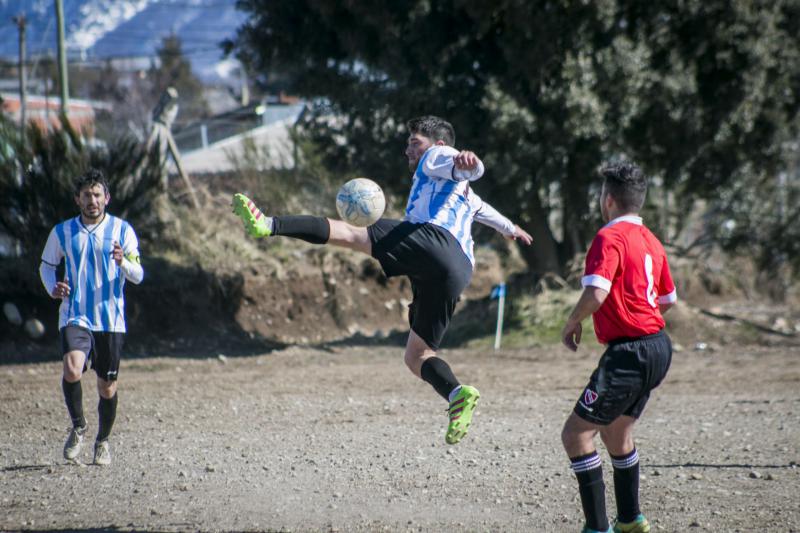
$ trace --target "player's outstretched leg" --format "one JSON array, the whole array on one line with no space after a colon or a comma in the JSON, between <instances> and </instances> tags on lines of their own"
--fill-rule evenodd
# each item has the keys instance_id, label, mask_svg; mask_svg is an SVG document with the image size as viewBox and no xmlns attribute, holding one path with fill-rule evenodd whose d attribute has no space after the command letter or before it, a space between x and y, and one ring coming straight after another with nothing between
<instances>
[{"instance_id":1,"label":"player's outstretched leg","mask_svg":"<svg viewBox=\"0 0 800 533\"><path fill-rule=\"evenodd\" d=\"M449 422L445 438L445 441L449 444L456 444L466 435L471 424L472 417L480 395L479 391L474 387L467 385L461 385L455 390L451 396L448 412Z\"/></svg>"},{"instance_id":2,"label":"player's outstretched leg","mask_svg":"<svg viewBox=\"0 0 800 533\"><path fill-rule=\"evenodd\" d=\"M339 220L334 220L323 217L307 215L284 215L268 217L245 195L238 193L233 196L232 204L234 213L242 219L246 231L255 238L262 238L272 236L280 236L298 239L312 244L321 245L328 244L347 248L371 255L371 241L367 228L354 226Z\"/></svg>"},{"instance_id":3,"label":"player's outstretched leg","mask_svg":"<svg viewBox=\"0 0 800 533\"><path fill-rule=\"evenodd\" d=\"M252 237L259 238L269 237L272 233L272 217L266 217L248 197L240 193L233 195L232 205L234 213L242 219L245 228Z\"/></svg>"}]
</instances>

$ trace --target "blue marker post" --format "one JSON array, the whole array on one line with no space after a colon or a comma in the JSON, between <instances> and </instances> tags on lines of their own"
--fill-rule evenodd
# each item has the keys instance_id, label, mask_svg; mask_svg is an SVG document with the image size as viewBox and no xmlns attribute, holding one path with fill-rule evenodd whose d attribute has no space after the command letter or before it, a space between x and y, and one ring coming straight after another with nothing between
<instances>
[{"instance_id":1,"label":"blue marker post","mask_svg":"<svg viewBox=\"0 0 800 533\"><path fill-rule=\"evenodd\" d=\"M506 285L504 282L494 286L489 297L492 299L498 298L498 310L494 349L499 350L501 343L502 331L504 316L504 307L506 292Z\"/></svg>"}]
</instances>

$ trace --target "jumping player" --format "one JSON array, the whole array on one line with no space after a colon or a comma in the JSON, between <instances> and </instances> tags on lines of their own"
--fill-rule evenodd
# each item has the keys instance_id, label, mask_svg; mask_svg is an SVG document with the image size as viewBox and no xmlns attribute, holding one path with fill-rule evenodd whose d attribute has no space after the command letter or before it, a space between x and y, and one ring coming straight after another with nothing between
<instances>
[{"instance_id":1,"label":"jumping player","mask_svg":"<svg viewBox=\"0 0 800 533\"><path fill-rule=\"evenodd\" d=\"M89 364L97 373L99 427L94 448L94 464L109 465L111 458L108 440L115 418L117 406L117 382L121 351L126 330L123 289L126 279L136 284L141 282L144 274L140 263L137 238L132 227L124 220L107 214L105 209L111 199L106 181L101 172L92 169L78 179L75 188L75 199L80 211L79 216L60 223L51 230L41 258L40 277L48 293L55 299L61 299L59 322L63 369L62 388L72 427L63 451L66 460L75 461L80 453L87 427L83 412L81 378ZM56 268L65 258L65 280L56 281Z\"/></svg>"},{"instance_id":2,"label":"jumping player","mask_svg":"<svg viewBox=\"0 0 800 533\"><path fill-rule=\"evenodd\" d=\"M406 275L411 281L413 297L409 310L410 331L405 351L405 363L413 374L429 383L449 404L449 422L445 438L448 444L458 443L467 433L480 394L475 387L460 384L447 363L436 355L459 298L471 279L474 261L471 227L473 220L486 224L509 237L530 244L530 235L496 211L472 192L469 184L482 176L485 167L473 152L454 149L455 135L453 127L440 117L425 116L410 120L407 124L409 134L405 154L414 177L403 221L382 218L367 228L353 226L339 220L310 216L285 216L265 217L247 197L237 193L233 200L234 212L242 218L246 228L253 237L288 236L316 244L330 244L360 251L377 259L387 277Z\"/></svg>"},{"instance_id":3,"label":"jumping player","mask_svg":"<svg viewBox=\"0 0 800 533\"><path fill-rule=\"evenodd\" d=\"M663 245L644 225L638 214L645 201L647 182L639 168L629 162L604 167L600 172L604 179L600 199L600 208L605 225L597 234L588 251L582 284L584 291L562 330L562 341L571 350L576 351L582 335L581 321L592 314L597 340L607 347L562 431L562 441L577 479L586 522L583 533L604 532L649 533L650 525L639 509L639 457L633 441L633 426L643 412L651 391L662 382L670 366L672 351L671 341L665 332L663 314L678 300ZM594 446L594 438L598 432L611 457L614 471L614 485L618 516L612 531L607 520L601 459Z\"/></svg>"}]
</instances>

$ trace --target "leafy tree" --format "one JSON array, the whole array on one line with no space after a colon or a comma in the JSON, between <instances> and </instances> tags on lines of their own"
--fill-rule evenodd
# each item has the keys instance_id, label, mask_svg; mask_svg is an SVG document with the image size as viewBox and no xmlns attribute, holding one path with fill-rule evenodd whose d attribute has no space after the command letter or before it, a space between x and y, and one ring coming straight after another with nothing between
<instances>
[{"instance_id":1,"label":"leafy tree","mask_svg":"<svg viewBox=\"0 0 800 533\"><path fill-rule=\"evenodd\" d=\"M326 145L330 165L356 169L398 189L407 187L407 174L398 162L405 118L426 112L449 118L457 128L459 146L475 149L487 161L488 175L475 186L483 196L530 229L537 245L523 250L533 271L558 270L588 243L597 227L595 169L604 159L632 157L655 177L650 209L661 214L658 230L668 238L667 228L678 227L695 198L716 199L721 189L733 189L748 175L770 176L786 166L785 140L796 138L800 88L800 6L797 2L672 0L667 2L542 0L537 2L458 0L414 0L377 6L354 2L239 0L238 6L250 15L234 42L226 45L256 72L282 74L294 93L324 103L310 116L309 135Z\"/></svg>"},{"instance_id":2,"label":"leafy tree","mask_svg":"<svg viewBox=\"0 0 800 533\"><path fill-rule=\"evenodd\" d=\"M141 144L130 136L118 138L107 144L97 143L90 145L84 144L64 120L62 130L45 133L35 126L28 127L24 144L16 126L0 114L0 229L21 243L23 255L37 261L51 228L60 221L76 216L77 210L74 199L74 179L91 167L97 168L103 172L108 182L111 196L110 213L132 220L144 241L160 230L151 210L152 202L161 192L162 170L155 154L148 155Z\"/></svg>"},{"instance_id":3,"label":"leafy tree","mask_svg":"<svg viewBox=\"0 0 800 533\"><path fill-rule=\"evenodd\" d=\"M174 87L178 92L181 117L188 121L203 117L208 114L207 104L203 95L203 86L200 80L193 74L189 60L184 56L180 39L175 35L170 35L163 39L161 48L157 51L160 65L151 67L149 74L151 84L151 97L154 105L168 87Z\"/></svg>"}]
</instances>

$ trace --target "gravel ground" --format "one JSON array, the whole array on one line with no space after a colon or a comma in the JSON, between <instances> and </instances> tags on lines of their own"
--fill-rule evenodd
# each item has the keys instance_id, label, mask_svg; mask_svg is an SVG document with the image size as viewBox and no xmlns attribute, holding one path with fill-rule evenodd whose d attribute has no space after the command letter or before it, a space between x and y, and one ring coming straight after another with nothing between
<instances>
[{"instance_id":1,"label":"gravel ground","mask_svg":"<svg viewBox=\"0 0 800 533\"><path fill-rule=\"evenodd\" d=\"M254 357L199 359L152 358L122 361L118 418L111 441L113 460L111 467L68 465L61 457L68 421L60 390L60 362L0 366L0 530L293 531L579 531L582 523L576 483L560 444L560 429L599 355L599 348L583 347L578 355L559 347L493 352L450 350L442 353L463 380L479 387L483 396L469 436L457 447L444 444L445 403L404 368L400 347L335 346L322 349L294 348ZM731 347L720 350L676 353L670 376L655 394L638 428L637 443L642 461L641 506L657 531L800 532L800 359L796 348ZM84 376L84 401L92 439L97 426L94 375ZM610 461L603 451L610 515L614 515ZM82 460L92 460L88 445Z\"/></svg>"}]
</instances>

